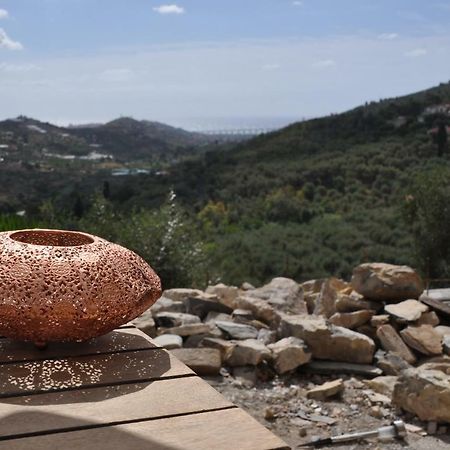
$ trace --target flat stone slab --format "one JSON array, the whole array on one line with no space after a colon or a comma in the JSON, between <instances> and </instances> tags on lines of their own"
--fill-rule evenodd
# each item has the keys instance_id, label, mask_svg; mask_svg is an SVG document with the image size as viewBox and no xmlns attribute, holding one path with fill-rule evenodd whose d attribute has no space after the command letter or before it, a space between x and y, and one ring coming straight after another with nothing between
<instances>
[{"instance_id":1,"label":"flat stone slab","mask_svg":"<svg viewBox=\"0 0 450 450\"><path fill-rule=\"evenodd\" d=\"M323 375L349 374L360 375L368 378L377 377L383 374L381 369L371 365L347 363L332 361L320 361L314 360L303 366L299 369L310 373L325 374Z\"/></svg>"},{"instance_id":2,"label":"flat stone slab","mask_svg":"<svg viewBox=\"0 0 450 450\"><path fill-rule=\"evenodd\" d=\"M422 314L428 311L428 306L416 300L411 299L395 304L390 304L385 306L385 311L396 318L404 320L410 322L418 320Z\"/></svg>"}]
</instances>

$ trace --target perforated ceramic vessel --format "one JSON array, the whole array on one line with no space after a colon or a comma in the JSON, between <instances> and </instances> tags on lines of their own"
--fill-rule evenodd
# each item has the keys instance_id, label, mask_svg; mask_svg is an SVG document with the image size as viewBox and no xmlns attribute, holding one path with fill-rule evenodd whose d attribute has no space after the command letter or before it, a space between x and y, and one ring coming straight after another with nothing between
<instances>
[{"instance_id":1,"label":"perforated ceramic vessel","mask_svg":"<svg viewBox=\"0 0 450 450\"><path fill-rule=\"evenodd\" d=\"M161 296L161 283L153 269L140 257L128 249L87 233L57 230L34 229L0 233L0 335L41 345L53 341L82 341L102 335L135 318L151 306Z\"/></svg>"}]
</instances>

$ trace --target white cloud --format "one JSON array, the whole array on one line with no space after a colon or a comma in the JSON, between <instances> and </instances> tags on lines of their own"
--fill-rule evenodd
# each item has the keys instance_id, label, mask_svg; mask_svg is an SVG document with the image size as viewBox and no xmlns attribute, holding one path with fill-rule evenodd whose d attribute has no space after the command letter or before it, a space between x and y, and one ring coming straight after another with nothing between
<instances>
[{"instance_id":1,"label":"white cloud","mask_svg":"<svg viewBox=\"0 0 450 450\"><path fill-rule=\"evenodd\" d=\"M280 64L266 64L262 66L262 70L268 71L272 71L277 70L281 67Z\"/></svg>"},{"instance_id":2,"label":"white cloud","mask_svg":"<svg viewBox=\"0 0 450 450\"><path fill-rule=\"evenodd\" d=\"M404 53L405 56L413 58L419 57L423 56L427 54L427 50L423 48L418 48L411 50Z\"/></svg>"},{"instance_id":3,"label":"white cloud","mask_svg":"<svg viewBox=\"0 0 450 450\"><path fill-rule=\"evenodd\" d=\"M5 9L0 9L0 19L4 19L9 17L8 11L4 10Z\"/></svg>"},{"instance_id":4,"label":"white cloud","mask_svg":"<svg viewBox=\"0 0 450 450\"><path fill-rule=\"evenodd\" d=\"M169 5L162 5L153 8L154 11L160 14L181 14L185 13L185 9L175 4L171 4Z\"/></svg>"},{"instance_id":5,"label":"white cloud","mask_svg":"<svg viewBox=\"0 0 450 450\"><path fill-rule=\"evenodd\" d=\"M122 82L130 80L133 77L134 73L131 69L124 68L120 68L118 69L110 69L106 70L101 73L99 78L104 81L111 82Z\"/></svg>"},{"instance_id":6,"label":"white cloud","mask_svg":"<svg viewBox=\"0 0 450 450\"><path fill-rule=\"evenodd\" d=\"M378 38L382 40L392 40L397 38L400 36L396 33L383 33L379 35L378 34Z\"/></svg>"},{"instance_id":7,"label":"white cloud","mask_svg":"<svg viewBox=\"0 0 450 450\"><path fill-rule=\"evenodd\" d=\"M292 3L293 6L303 6L303 1L298 0L294 0Z\"/></svg>"},{"instance_id":8,"label":"white cloud","mask_svg":"<svg viewBox=\"0 0 450 450\"><path fill-rule=\"evenodd\" d=\"M17 41L13 41L6 33L1 27L0 29L0 48L4 48L8 50L22 50L23 48L22 44L21 43Z\"/></svg>"},{"instance_id":9,"label":"white cloud","mask_svg":"<svg viewBox=\"0 0 450 450\"><path fill-rule=\"evenodd\" d=\"M323 68L332 67L336 66L336 62L334 60L330 59L326 59L324 60L320 60L313 63L313 67L319 68Z\"/></svg>"},{"instance_id":10,"label":"white cloud","mask_svg":"<svg viewBox=\"0 0 450 450\"><path fill-rule=\"evenodd\" d=\"M4 72L15 73L24 73L32 71L40 70L42 69L38 66L34 64L14 64L0 63L0 71Z\"/></svg>"}]
</instances>

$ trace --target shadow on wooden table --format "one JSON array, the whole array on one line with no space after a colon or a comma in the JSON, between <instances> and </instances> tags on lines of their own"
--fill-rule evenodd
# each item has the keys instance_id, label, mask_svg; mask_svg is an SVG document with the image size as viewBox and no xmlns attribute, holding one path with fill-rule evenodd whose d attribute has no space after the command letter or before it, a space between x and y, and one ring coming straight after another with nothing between
<instances>
[{"instance_id":1,"label":"shadow on wooden table","mask_svg":"<svg viewBox=\"0 0 450 450\"><path fill-rule=\"evenodd\" d=\"M60 415L41 412L25 412L10 415L1 420L12 421L16 423L44 423L59 431L47 434L43 433L18 434L0 438L0 450L57 450L61 449L68 450L125 450L142 450L146 449L157 450L179 450L183 447L175 447L160 443L157 439L159 433L155 433L154 438L145 433L145 438L139 431L139 427L144 427L152 421L146 421L137 423L119 424L96 425L77 419Z\"/></svg>"},{"instance_id":2,"label":"shadow on wooden table","mask_svg":"<svg viewBox=\"0 0 450 450\"><path fill-rule=\"evenodd\" d=\"M84 402L95 402L123 395L143 389L153 381L160 378L171 370L170 356L165 350L157 348L143 337L137 335L114 332L104 337L83 343L54 344L42 353L30 344L1 339L0 358L9 362L1 364L0 377L0 403L32 405L58 404ZM95 389L102 386L101 390Z\"/></svg>"}]
</instances>

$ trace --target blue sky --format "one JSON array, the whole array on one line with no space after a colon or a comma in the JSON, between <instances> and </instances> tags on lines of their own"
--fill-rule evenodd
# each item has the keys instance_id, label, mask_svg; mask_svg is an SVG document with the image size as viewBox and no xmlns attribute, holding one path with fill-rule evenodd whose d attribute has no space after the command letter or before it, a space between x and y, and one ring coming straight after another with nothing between
<instances>
[{"instance_id":1,"label":"blue sky","mask_svg":"<svg viewBox=\"0 0 450 450\"><path fill-rule=\"evenodd\" d=\"M103 121L122 115L163 121L191 128L214 128L228 123L245 126L277 124L297 119L342 111L365 101L408 93L450 80L450 0L187 0L181 1L127 0L0 0L0 119L23 114L60 123Z\"/></svg>"}]
</instances>

